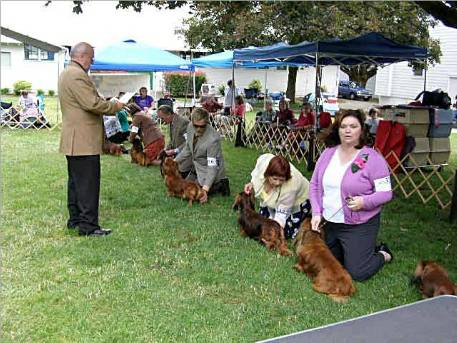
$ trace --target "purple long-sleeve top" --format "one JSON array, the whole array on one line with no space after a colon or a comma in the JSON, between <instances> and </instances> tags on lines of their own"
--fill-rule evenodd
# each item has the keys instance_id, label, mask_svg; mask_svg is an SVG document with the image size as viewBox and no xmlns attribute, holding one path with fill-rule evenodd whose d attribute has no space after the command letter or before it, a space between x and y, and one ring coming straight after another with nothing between
<instances>
[{"instance_id":1,"label":"purple long-sleeve top","mask_svg":"<svg viewBox=\"0 0 457 343\"><path fill-rule=\"evenodd\" d=\"M392 192L390 184L390 173L385 159L377 152L373 149L368 147L363 147L358 153L357 159L366 157L366 161L362 168L361 168L354 173L350 165L344 175L341 184L341 201L343 205L344 222L351 225L364 223L380 212L382 205L392 199ZM323 197L324 193L323 180L324 173L333 156L336 151L337 147L332 147L324 150L319 159L311 179L309 192L313 215L318 215L322 216L323 210ZM352 211L346 204L346 197L362 196L363 200L363 208L358 211Z\"/></svg>"}]
</instances>

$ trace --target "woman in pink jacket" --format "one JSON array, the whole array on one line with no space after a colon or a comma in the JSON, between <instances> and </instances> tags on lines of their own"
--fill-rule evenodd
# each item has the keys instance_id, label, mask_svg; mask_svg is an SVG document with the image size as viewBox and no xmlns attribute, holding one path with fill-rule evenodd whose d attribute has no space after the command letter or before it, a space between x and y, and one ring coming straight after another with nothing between
<instances>
[{"instance_id":1,"label":"woman in pink jacket","mask_svg":"<svg viewBox=\"0 0 457 343\"><path fill-rule=\"evenodd\" d=\"M365 145L368 134L364 131L365 114L361 111L348 110L341 111L331 129L326 141L328 148L324 150L318 161L310 183L310 198L312 209L312 229L318 231L322 226L325 230L325 241L334 255L344 266L355 280L361 281L369 278L377 272L387 262L392 261L392 254L386 244L376 245L376 240L380 225L380 213L382 205L392 199L392 193L388 165L384 159L379 153Z\"/></svg>"}]
</instances>

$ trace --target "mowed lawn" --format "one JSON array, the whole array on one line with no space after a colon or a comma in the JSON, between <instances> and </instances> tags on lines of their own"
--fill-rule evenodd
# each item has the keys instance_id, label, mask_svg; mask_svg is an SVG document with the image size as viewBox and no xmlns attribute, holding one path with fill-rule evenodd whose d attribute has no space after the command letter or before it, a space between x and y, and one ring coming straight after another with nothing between
<instances>
[{"instance_id":1,"label":"mowed lawn","mask_svg":"<svg viewBox=\"0 0 457 343\"><path fill-rule=\"evenodd\" d=\"M448 268L452 277L457 280L457 226L448 223L449 211L440 210L434 202L424 205L415 199L408 200L398 197L384 208L380 238L389 243L395 255L394 263L388 265L369 281L356 283L357 293L347 304L338 304L312 290L310 280L292 269L296 257L282 257L267 251L254 241L240 237L236 221L237 215L231 208L233 198L213 197L208 204L188 208L186 201L167 197L158 168L143 168L131 164L128 156L117 157L103 156L100 213L101 225L114 229L111 236L95 238L80 237L66 229L66 161L58 152L59 131L2 130L1 158L3 187L2 218L2 288L1 292L2 342L250 342L340 321L420 300L420 293L408 283L419 258L435 259ZM249 149L235 148L229 143L224 143L224 154L233 194L247 182L259 152ZM454 169L457 139L453 136Z\"/></svg>"}]
</instances>

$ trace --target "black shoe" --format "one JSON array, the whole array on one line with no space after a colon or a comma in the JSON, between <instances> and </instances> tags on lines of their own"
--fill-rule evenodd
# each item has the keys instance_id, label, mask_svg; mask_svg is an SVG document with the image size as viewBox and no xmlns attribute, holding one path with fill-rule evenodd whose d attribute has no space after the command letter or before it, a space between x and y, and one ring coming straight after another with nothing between
<instances>
[{"instance_id":1,"label":"black shoe","mask_svg":"<svg viewBox=\"0 0 457 343\"><path fill-rule=\"evenodd\" d=\"M390 255L391 257L390 261L388 262L392 262L394 258L393 254L386 243L381 242L380 245L376 246L375 248L375 252L379 252L382 251Z\"/></svg>"},{"instance_id":2,"label":"black shoe","mask_svg":"<svg viewBox=\"0 0 457 343\"><path fill-rule=\"evenodd\" d=\"M100 228L99 229L95 229L94 231L87 233L78 233L82 236L104 236L108 235L112 233L112 230L108 229Z\"/></svg>"},{"instance_id":3,"label":"black shoe","mask_svg":"<svg viewBox=\"0 0 457 343\"><path fill-rule=\"evenodd\" d=\"M220 182L221 184L221 188L220 193L221 191L222 196L230 196L230 191L229 180L227 177L226 179L222 179Z\"/></svg>"}]
</instances>

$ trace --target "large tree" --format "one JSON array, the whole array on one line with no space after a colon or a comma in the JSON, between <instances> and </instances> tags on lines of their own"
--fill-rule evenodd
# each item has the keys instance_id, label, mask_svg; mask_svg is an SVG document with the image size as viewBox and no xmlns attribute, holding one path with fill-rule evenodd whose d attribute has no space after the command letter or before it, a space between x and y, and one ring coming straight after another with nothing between
<instances>
[{"instance_id":1,"label":"large tree","mask_svg":"<svg viewBox=\"0 0 457 343\"><path fill-rule=\"evenodd\" d=\"M347 39L371 31L377 31L400 43L427 47L431 53L429 63L439 62L440 51L439 42L430 38L429 29L437 22L412 1L389 2L379 1L337 1L331 2L309 1L152 1L119 1L115 7L141 11L144 5L151 5L161 8L173 9L188 4L193 16L183 22L183 27L178 32L182 34L191 48L203 47L215 51L245 47L251 45L261 46L284 40L292 45L302 41L312 41L335 38ZM378 68L374 65L342 68L352 79L364 85L369 78L376 74ZM290 99L295 99L295 89L297 68L289 68L287 95ZM75 1L73 11L79 14L82 10L82 1Z\"/></svg>"},{"instance_id":2,"label":"large tree","mask_svg":"<svg viewBox=\"0 0 457 343\"><path fill-rule=\"evenodd\" d=\"M313 2L280 1L272 2L249 1L251 2L194 2L194 16L187 20L181 32L191 47L204 47L215 51L224 49L245 47L249 45L264 45L277 41L286 41L292 45L305 40L312 41L333 38L347 39L370 31L377 31L400 43L422 46L431 49L430 63L438 61L440 55L439 42L432 40L429 35L429 28L437 23L412 2ZM352 80L360 82L364 85L369 78L376 74L377 66L342 67ZM294 100L297 68L289 68L287 96Z\"/></svg>"}]
</instances>

